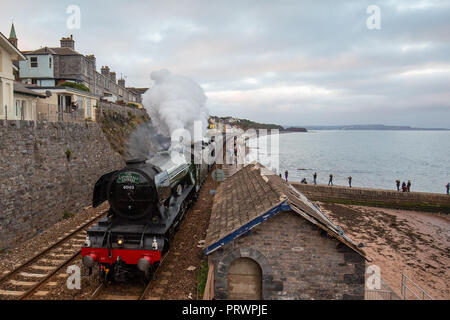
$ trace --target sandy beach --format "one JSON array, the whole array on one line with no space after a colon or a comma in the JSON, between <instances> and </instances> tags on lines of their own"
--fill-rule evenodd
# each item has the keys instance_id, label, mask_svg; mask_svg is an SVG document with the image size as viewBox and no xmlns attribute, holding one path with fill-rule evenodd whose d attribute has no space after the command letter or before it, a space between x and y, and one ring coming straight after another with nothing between
<instances>
[{"instance_id":1,"label":"sandy beach","mask_svg":"<svg viewBox=\"0 0 450 320\"><path fill-rule=\"evenodd\" d=\"M402 272L422 288L435 299L450 299L450 292L449 288L450 278L449 268L450 262L450 217L442 214L381 208L324 203L318 202L322 210L356 242L363 242L368 255L373 261L366 265L374 264L380 266L382 279L397 295L401 296L401 286Z\"/></svg>"}]
</instances>

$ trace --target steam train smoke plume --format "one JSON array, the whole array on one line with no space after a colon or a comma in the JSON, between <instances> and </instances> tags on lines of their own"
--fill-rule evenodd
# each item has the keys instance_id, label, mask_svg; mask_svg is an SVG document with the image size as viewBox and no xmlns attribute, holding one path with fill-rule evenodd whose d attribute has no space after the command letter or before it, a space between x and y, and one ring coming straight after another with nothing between
<instances>
[{"instance_id":1,"label":"steam train smoke plume","mask_svg":"<svg viewBox=\"0 0 450 320\"><path fill-rule=\"evenodd\" d=\"M137 127L130 135L127 142L126 152L125 156L127 160L136 159L148 159L159 151L165 150L169 149L170 145L170 139L166 137L157 134L155 129L151 123L143 123Z\"/></svg>"},{"instance_id":2,"label":"steam train smoke plume","mask_svg":"<svg viewBox=\"0 0 450 320\"><path fill-rule=\"evenodd\" d=\"M202 88L195 82L189 78L172 74L169 70L163 69L163 70L152 72L151 79L154 80L154 86L143 96L143 102L152 120L152 124L156 129L158 134L170 137L175 130L180 129L185 129L189 131L191 135L191 139L194 140L194 121L202 121L202 128L206 129L208 122L209 112L205 104L207 99ZM203 136L203 134L199 135L196 136Z\"/></svg>"}]
</instances>

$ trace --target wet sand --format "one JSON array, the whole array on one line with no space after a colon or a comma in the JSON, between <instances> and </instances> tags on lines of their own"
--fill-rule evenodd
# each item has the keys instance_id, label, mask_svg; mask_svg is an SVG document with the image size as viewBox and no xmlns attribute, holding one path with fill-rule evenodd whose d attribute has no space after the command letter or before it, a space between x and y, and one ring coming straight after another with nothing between
<instances>
[{"instance_id":1,"label":"wet sand","mask_svg":"<svg viewBox=\"0 0 450 320\"><path fill-rule=\"evenodd\" d=\"M450 299L450 274L449 270L450 262L450 217L442 214L369 207L326 203L319 203L321 209L337 224L341 226L344 230L356 243L362 242L366 245L364 249L373 261L367 264L374 264L380 267L382 280L389 285L396 294L401 296L401 286L402 272L422 288L435 299Z\"/></svg>"}]
</instances>

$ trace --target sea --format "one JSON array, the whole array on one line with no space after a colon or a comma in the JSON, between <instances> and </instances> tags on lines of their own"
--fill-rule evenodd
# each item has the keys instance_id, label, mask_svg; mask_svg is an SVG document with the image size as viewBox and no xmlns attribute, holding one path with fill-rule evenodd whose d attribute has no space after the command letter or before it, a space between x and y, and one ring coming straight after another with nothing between
<instances>
[{"instance_id":1,"label":"sea","mask_svg":"<svg viewBox=\"0 0 450 320\"><path fill-rule=\"evenodd\" d=\"M305 177L308 183L313 183L313 173L317 172L319 184L327 184L331 173L334 177L334 185L348 186L348 177L352 176L352 186L357 187L387 189L396 190L395 182L398 178L402 182L411 181L411 191L446 193L445 185L450 181L450 131L349 130L318 130L304 133L284 133L279 135L278 171L273 165L272 169L278 173L288 170L289 180L299 182ZM258 141L259 161L265 165L270 166L276 162L271 155L271 136L259 136ZM264 143L268 144L268 148L264 148Z\"/></svg>"}]
</instances>

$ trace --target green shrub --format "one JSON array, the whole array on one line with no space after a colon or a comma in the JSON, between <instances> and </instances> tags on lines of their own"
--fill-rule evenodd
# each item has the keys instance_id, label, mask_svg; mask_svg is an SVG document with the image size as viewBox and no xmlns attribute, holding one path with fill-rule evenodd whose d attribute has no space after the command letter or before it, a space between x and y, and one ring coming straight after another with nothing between
<instances>
[{"instance_id":1,"label":"green shrub","mask_svg":"<svg viewBox=\"0 0 450 320\"><path fill-rule=\"evenodd\" d=\"M208 272L208 263L205 259L202 263L201 267L198 272L197 277L197 292L199 296L199 297L203 297L207 280Z\"/></svg>"},{"instance_id":2,"label":"green shrub","mask_svg":"<svg viewBox=\"0 0 450 320\"><path fill-rule=\"evenodd\" d=\"M137 104L130 102L127 104L129 107L139 108L139 106Z\"/></svg>"},{"instance_id":3,"label":"green shrub","mask_svg":"<svg viewBox=\"0 0 450 320\"><path fill-rule=\"evenodd\" d=\"M89 88L82 84L77 83L68 81L65 81L58 85L58 86L69 87L80 90L88 92L90 92Z\"/></svg>"},{"instance_id":4,"label":"green shrub","mask_svg":"<svg viewBox=\"0 0 450 320\"><path fill-rule=\"evenodd\" d=\"M70 161L72 154L71 150L68 148L67 148L65 152L67 160Z\"/></svg>"},{"instance_id":5,"label":"green shrub","mask_svg":"<svg viewBox=\"0 0 450 320\"><path fill-rule=\"evenodd\" d=\"M75 214L67 210L66 209L63 213L63 219L69 219L75 216Z\"/></svg>"}]
</instances>

